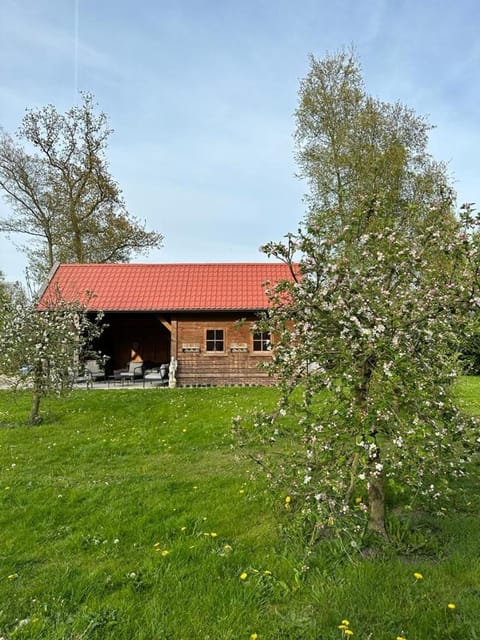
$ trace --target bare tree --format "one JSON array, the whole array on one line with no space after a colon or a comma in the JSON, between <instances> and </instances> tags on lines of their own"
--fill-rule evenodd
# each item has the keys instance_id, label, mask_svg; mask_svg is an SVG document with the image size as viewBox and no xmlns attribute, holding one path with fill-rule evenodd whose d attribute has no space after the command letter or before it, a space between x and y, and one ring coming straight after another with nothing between
<instances>
[{"instance_id":1,"label":"bare tree","mask_svg":"<svg viewBox=\"0 0 480 640\"><path fill-rule=\"evenodd\" d=\"M109 173L106 157L107 142L111 133L105 113L96 113L93 95L83 93L83 103L62 114L52 105L35 110L27 110L17 135L18 142L5 132L0 132L0 184L12 213L0 220L0 230L8 234L20 234L29 238L23 249L28 256L30 271L36 280L41 281L56 262L128 262L133 255L161 246L163 235L154 231L146 231L144 223L127 213L120 188Z\"/></svg>"}]
</instances>

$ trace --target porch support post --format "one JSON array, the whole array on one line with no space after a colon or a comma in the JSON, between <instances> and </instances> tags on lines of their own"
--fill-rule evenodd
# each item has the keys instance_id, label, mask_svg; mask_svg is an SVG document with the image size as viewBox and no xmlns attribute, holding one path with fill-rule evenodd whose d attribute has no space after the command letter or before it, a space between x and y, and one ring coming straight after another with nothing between
<instances>
[{"instance_id":1,"label":"porch support post","mask_svg":"<svg viewBox=\"0 0 480 640\"><path fill-rule=\"evenodd\" d=\"M178 333L178 320L172 320L171 325L171 357L174 357L177 361L178 357L178 339L177 341Z\"/></svg>"}]
</instances>

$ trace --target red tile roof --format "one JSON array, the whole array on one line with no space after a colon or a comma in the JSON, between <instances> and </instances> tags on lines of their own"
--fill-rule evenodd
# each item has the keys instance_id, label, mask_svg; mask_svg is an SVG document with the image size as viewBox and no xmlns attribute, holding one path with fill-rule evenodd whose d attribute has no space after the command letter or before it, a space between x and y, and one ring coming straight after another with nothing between
<instances>
[{"instance_id":1,"label":"red tile roof","mask_svg":"<svg viewBox=\"0 0 480 640\"><path fill-rule=\"evenodd\" d=\"M292 279L288 267L282 263L213 263L185 264L61 264L56 267L40 299L39 308L48 303L48 299L58 290L64 299L71 301L77 300L85 302L88 290L93 296L87 305L89 310L116 311L160 311L259 310L269 308L264 285L266 281L273 283L283 279Z\"/></svg>"}]
</instances>

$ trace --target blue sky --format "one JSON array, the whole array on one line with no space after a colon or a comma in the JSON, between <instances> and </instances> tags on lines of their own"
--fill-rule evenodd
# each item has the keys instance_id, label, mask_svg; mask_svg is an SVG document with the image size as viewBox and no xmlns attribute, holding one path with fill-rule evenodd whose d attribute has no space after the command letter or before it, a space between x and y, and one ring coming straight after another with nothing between
<instances>
[{"instance_id":1,"label":"blue sky","mask_svg":"<svg viewBox=\"0 0 480 640\"><path fill-rule=\"evenodd\" d=\"M296 230L304 212L302 197L306 187L295 177L292 134L299 81L308 72L308 54L318 57L353 44L361 62L368 91L381 99L404 102L437 126L432 132L430 150L436 159L448 162L460 200L480 203L479 157L480 141L480 4L474 0L237 0L0 0L0 126L12 133L19 125L25 108L52 103L61 111L78 101L77 89L92 91L114 130L108 152L111 173L121 186L130 213L165 235L164 247L139 261L168 262L259 261L265 259L258 249L261 244ZM26 262L24 255L5 237L0 235L0 268L9 280L22 279Z\"/></svg>"}]
</instances>

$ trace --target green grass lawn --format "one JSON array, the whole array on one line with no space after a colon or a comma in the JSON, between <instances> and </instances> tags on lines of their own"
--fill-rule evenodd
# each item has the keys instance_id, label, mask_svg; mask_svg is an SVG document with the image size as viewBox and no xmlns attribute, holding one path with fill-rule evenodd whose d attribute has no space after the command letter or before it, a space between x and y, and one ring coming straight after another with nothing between
<instances>
[{"instance_id":1,"label":"green grass lawn","mask_svg":"<svg viewBox=\"0 0 480 640\"><path fill-rule=\"evenodd\" d=\"M347 549L318 547L305 559L296 541L280 534L279 523L285 496L272 501L249 475L251 463L240 454L230 432L232 418L256 406L274 405L275 389L209 389L77 391L67 398L43 401L44 423L37 427L26 427L30 398L27 394L0 393L0 638L155 640L208 640L246 639L324 640L350 637L338 626L347 618L354 638L382 640L404 637L410 640L454 638L464 640L480 638L480 545L478 473L464 485L470 496L429 522L434 541L423 556L384 554L369 559L353 558ZM480 415L480 379L463 379L459 394L467 409Z\"/></svg>"}]
</instances>

